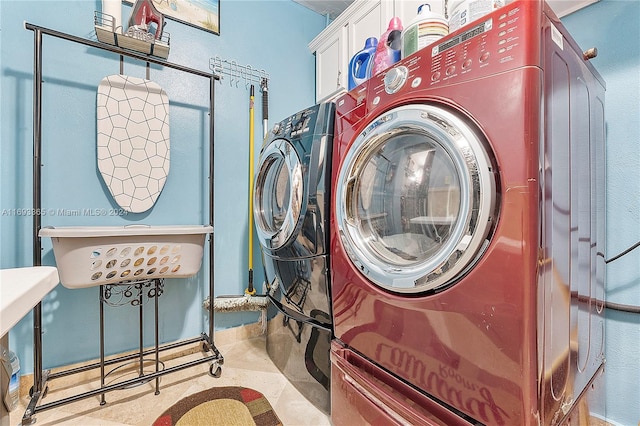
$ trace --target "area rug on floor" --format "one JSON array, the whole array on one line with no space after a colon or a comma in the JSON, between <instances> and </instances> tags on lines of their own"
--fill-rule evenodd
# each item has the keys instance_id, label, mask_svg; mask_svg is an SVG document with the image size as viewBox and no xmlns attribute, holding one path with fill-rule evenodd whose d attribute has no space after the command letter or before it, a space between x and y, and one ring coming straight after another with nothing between
<instances>
[{"instance_id":1,"label":"area rug on floor","mask_svg":"<svg viewBox=\"0 0 640 426\"><path fill-rule=\"evenodd\" d=\"M185 426L208 425L243 426L247 425L266 426L282 426L281 422L268 401L261 393L249 388L239 387L215 387L184 398L172 406L156 419L152 426Z\"/></svg>"}]
</instances>

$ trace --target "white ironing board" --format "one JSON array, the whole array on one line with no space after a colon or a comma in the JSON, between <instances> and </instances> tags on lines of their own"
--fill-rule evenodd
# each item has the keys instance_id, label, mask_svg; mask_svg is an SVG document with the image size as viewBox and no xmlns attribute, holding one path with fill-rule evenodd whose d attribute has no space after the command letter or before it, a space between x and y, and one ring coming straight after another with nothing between
<instances>
[{"instance_id":1,"label":"white ironing board","mask_svg":"<svg viewBox=\"0 0 640 426\"><path fill-rule=\"evenodd\" d=\"M104 181L114 199L120 207L130 212L139 213L149 210L154 205L164 186L170 167L169 108L168 97L162 88L152 81L123 75L112 75L104 78L98 86L97 103L97 157L98 167Z\"/></svg>"}]
</instances>

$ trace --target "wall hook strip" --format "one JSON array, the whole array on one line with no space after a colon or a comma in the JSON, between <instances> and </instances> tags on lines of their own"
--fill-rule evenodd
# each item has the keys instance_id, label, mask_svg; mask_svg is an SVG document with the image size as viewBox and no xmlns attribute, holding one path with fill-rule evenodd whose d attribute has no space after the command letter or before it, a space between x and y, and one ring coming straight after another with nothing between
<instances>
[{"instance_id":1,"label":"wall hook strip","mask_svg":"<svg viewBox=\"0 0 640 426\"><path fill-rule=\"evenodd\" d=\"M240 87L240 83L244 83L244 88L248 88L253 84L258 85L260 88L263 82L269 80L269 74L263 69L258 70L248 64L246 65L240 65L234 60L229 61L216 56L210 59L210 68L214 75L218 76L220 81L226 77L228 77L230 86Z\"/></svg>"}]
</instances>

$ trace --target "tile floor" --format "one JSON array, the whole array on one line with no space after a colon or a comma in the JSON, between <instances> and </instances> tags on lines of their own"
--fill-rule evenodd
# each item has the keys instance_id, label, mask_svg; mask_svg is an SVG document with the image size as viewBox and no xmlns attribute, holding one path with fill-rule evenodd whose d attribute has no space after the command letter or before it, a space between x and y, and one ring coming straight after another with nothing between
<instances>
[{"instance_id":1,"label":"tile floor","mask_svg":"<svg viewBox=\"0 0 640 426\"><path fill-rule=\"evenodd\" d=\"M209 375L209 363L205 363L162 376L159 395L154 394L154 381L128 389L111 391L106 394L107 405L99 406L99 396L90 397L71 403L35 413L36 426L63 425L93 426L140 425L149 426L167 408L184 397L214 386L239 386L250 387L264 394L285 426L292 425L322 426L331 424L327 416L311 404L288 382L271 361L266 352L265 337L256 331L258 327L250 326L216 332L215 343L224 358L221 377L215 378ZM49 391L42 402L48 403L70 395L99 387L99 380L95 380L97 372L93 372L94 378L69 376L49 381ZM203 356L199 344L190 349L182 349L182 356L165 362L165 367L177 364ZM20 424L25 409L24 405L11 412L11 426ZM31 387L32 379L27 377L26 392ZM21 403L28 404L28 397L24 396Z\"/></svg>"},{"instance_id":2,"label":"tile floor","mask_svg":"<svg viewBox=\"0 0 640 426\"><path fill-rule=\"evenodd\" d=\"M216 332L215 343L224 358L221 377L215 378L209 375L209 363L203 363L162 377L160 383L160 395L155 395L154 381L128 389L111 391L106 394L107 405L100 406L99 395L36 413L34 426L72 425L77 426L149 426L165 410L179 400L194 393L216 386L242 386L252 388L260 392L268 399L284 426L331 426L328 416L315 407L296 390L280 372L267 355L265 338L258 324ZM49 381L49 390L42 403L48 403L99 387L99 370L89 373L83 373ZM180 352L163 355L162 359L167 367L203 357L201 342L191 347L180 348ZM22 405L10 413L10 426L20 425L28 399L27 394L32 384L32 377L27 376L21 381ZM591 426L610 426L607 422L592 417L587 423ZM112 379L120 381L136 377L123 374Z\"/></svg>"}]
</instances>

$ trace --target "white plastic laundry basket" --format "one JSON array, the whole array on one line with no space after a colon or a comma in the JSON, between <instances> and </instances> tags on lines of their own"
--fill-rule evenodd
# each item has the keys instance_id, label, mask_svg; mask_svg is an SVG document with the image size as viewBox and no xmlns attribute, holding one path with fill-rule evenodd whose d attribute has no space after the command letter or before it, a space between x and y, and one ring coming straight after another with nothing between
<instances>
[{"instance_id":1,"label":"white plastic laundry basket","mask_svg":"<svg viewBox=\"0 0 640 426\"><path fill-rule=\"evenodd\" d=\"M197 273L201 266L205 236L213 232L213 227L200 225L186 226L159 226L132 225L126 226L70 227L48 227L40 229L39 236L51 238L61 284L70 289L90 287L98 285L157 278L182 278L191 276Z\"/></svg>"}]
</instances>

